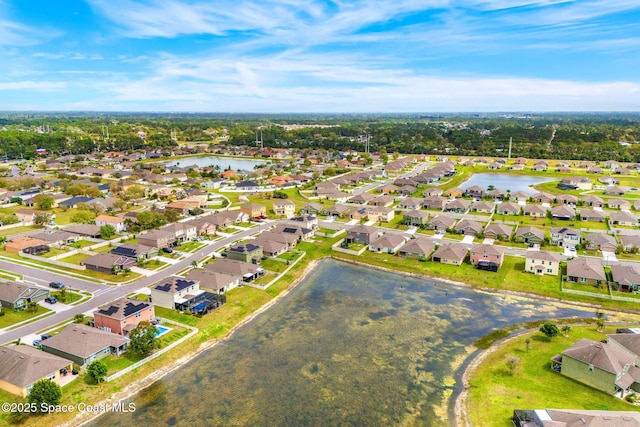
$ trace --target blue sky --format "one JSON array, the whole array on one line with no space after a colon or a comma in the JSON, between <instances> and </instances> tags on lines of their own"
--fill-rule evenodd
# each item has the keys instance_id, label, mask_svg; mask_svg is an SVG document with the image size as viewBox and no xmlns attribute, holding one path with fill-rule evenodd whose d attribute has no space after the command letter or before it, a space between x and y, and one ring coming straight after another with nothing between
<instances>
[{"instance_id":1,"label":"blue sky","mask_svg":"<svg viewBox=\"0 0 640 427\"><path fill-rule=\"evenodd\" d=\"M212 112L428 112L493 111L640 111L640 0L350 0L334 1L308 0L84 0L0 0L0 110Z\"/></svg>"}]
</instances>

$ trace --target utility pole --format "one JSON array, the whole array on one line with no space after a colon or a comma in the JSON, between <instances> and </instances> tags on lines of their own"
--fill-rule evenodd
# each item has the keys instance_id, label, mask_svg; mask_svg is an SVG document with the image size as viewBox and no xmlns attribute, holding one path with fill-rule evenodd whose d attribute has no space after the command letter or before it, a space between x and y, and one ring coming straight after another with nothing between
<instances>
[{"instance_id":1,"label":"utility pole","mask_svg":"<svg viewBox=\"0 0 640 427\"><path fill-rule=\"evenodd\" d=\"M259 145L261 150L265 149L264 148L263 142L263 138L262 131L260 131L260 140L258 140L258 133L256 130L256 145Z\"/></svg>"},{"instance_id":2,"label":"utility pole","mask_svg":"<svg viewBox=\"0 0 640 427\"><path fill-rule=\"evenodd\" d=\"M512 137L510 137L509 146L508 155L508 159L512 158L511 157L512 147Z\"/></svg>"}]
</instances>

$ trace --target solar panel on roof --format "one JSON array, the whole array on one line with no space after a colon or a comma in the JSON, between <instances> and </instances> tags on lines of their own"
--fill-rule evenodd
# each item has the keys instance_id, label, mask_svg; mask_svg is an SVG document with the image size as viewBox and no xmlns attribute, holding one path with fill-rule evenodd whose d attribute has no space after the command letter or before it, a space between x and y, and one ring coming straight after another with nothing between
<instances>
[{"instance_id":1,"label":"solar panel on roof","mask_svg":"<svg viewBox=\"0 0 640 427\"><path fill-rule=\"evenodd\" d=\"M283 229L283 232L288 233L296 233L297 229L295 228L289 228L287 227Z\"/></svg>"}]
</instances>

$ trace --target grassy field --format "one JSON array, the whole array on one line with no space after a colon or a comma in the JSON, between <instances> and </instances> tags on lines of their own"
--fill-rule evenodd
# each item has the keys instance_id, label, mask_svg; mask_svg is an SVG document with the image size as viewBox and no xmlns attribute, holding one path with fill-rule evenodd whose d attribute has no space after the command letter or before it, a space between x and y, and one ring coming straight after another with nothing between
<instances>
[{"instance_id":1,"label":"grassy field","mask_svg":"<svg viewBox=\"0 0 640 427\"><path fill-rule=\"evenodd\" d=\"M4 315L0 316L0 329L8 327L16 324L22 322L27 321L41 315L51 313L49 309L39 306L37 312L33 313L27 310L15 311L11 309L1 308Z\"/></svg>"},{"instance_id":2,"label":"grassy field","mask_svg":"<svg viewBox=\"0 0 640 427\"><path fill-rule=\"evenodd\" d=\"M477 426L509 427L513 425L510 418L514 409L569 408L573 409L635 411L636 408L625 402L565 377L549 368L552 356L560 353L582 338L588 338L599 341L605 338L604 334L596 331L596 325L582 327L573 327L567 338L561 335L549 340L539 332L532 332L510 340L489 356L480 364L471 379L467 412L472 425ZM505 360L508 355L516 356L522 361L512 376L506 367ZM526 339L530 339L529 351L527 352Z\"/></svg>"},{"instance_id":3,"label":"grassy field","mask_svg":"<svg viewBox=\"0 0 640 427\"><path fill-rule=\"evenodd\" d=\"M62 258L59 260L61 261L73 264L81 265L81 262L92 256L87 254L82 253L78 253L76 254Z\"/></svg>"}]
</instances>

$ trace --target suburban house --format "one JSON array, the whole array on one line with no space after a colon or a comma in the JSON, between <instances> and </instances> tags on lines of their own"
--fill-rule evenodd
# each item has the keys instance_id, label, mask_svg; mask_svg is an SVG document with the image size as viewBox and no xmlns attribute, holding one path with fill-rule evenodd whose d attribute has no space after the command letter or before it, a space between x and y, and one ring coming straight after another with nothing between
<instances>
[{"instance_id":1,"label":"suburban house","mask_svg":"<svg viewBox=\"0 0 640 427\"><path fill-rule=\"evenodd\" d=\"M165 210L171 210L176 212L180 215L185 216L193 214L199 212L198 210L200 207L198 201L188 201L184 200L175 201L167 204L166 203Z\"/></svg>"},{"instance_id":2,"label":"suburban house","mask_svg":"<svg viewBox=\"0 0 640 427\"><path fill-rule=\"evenodd\" d=\"M423 198L419 198L409 197L403 200L402 200L398 203L397 208L403 209L416 210L421 208L423 204L424 200Z\"/></svg>"},{"instance_id":3,"label":"suburban house","mask_svg":"<svg viewBox=\"0 0 640 427\"><path fill-rule=\"evenodd\" d=\"M368 245L371 241L375 239L380 235L380 231L374 227L362 225L357 225L348 230L346 241L348 243L356 243Z\"/></svg>"},{"instance_id":4,"label":"suburban house","mask_svg":"<svg viewBox=\"0 0 640 427\"><path fill-rule=\"evenodd\" d=\"M213 221L212 215L209 215L202 217L191 220L187 223L195 227L195 231L197 236L215 235L217 229L217 225Z\"/></svg>"},{"instance_id":5,"label":"suburban house","mask_svg":"<svg viewBox=\"0 0 640 427\"><path fill-rule=\"evenodd\" d=\"M464 193L467 197L478 198L478 199L483 197L485 193L485 189L484 188L480 186L475 185L467 188Z\"/></svg>"},{"instance_id":6,"label":"suburban house","mask_svg":"<svg viewBox=\"0 0 640 427\"><path fill-rule=\"evenodd\" d=\"M607 204L610 209L629 210L630 210L631 206L631 204L628 200L616 198L612 199L607 199Z\"/></svg>"},{"instance_id":7,"label":"suburban house","mask_svg":"<svg viewBox=\"0 0 640 427\"><path fill-rule=\"evenodd\" d=\"M191 280L178 276L170 276L163 279L156 284L150 287L150 296L149 301L158 306L174 310L190 310L204 301L205 291L200 289L200 281Z\"/></svg>"},{"instance_id":8,"label":"suburban house","mask_svg":"<svg viewBox=\"0 0 640 427\"><path fill-rule=\"evenodd\" d=\"M390 196L381 195L381 196L376 197L368 202L368 204L372 206L387 207L393 204L394 200L394 198Z\"/></svg>"},{"instance_id":9,"label":"suburban house","mask_svg":"<svg viewBox=\"0 0 640 427\"><path fill-rule=\"evenodd\" d=\"M10 393L24 397L27 397L34 383L43 379L47 379L59 384L64 370L71 371L72 367L71 361L55 355L46 353L30 346L24 345L16 345L14 346L6 346L0 347L0 388Z\"/></svg>"},{"instance_id":10,"label":"suburban house","mask_svg":"<svg viewBox=\"0 0 640 427\"><path fill-rule=\"evenodd\" d=\"M605 273L601 260L592 258L577 257L567 262L567 281L597 286L602 283L606 283L607 279Z\"/></svg>"},{"instance_id":11,"label":"suburban house","mask_svg":"<svg viewBox=\"0 0 640 427\"><path fill-rule=\"evenodd\" d=\"M634 215L629 212L622 211L620 212L612 212L610 215L610 222L614 225L627 226L636 227L638 224L638 219Z\"/></svg>"},{"instance_id":12,"label":"suburban house","mask_svg":"<svg viewBox=\"0 0 640 427\"><path fill-rule=\"evenodd\" d=\"M406 225L415 226L423 226L428 222L429 214L428 212L417 210L412 210L403 213L403 219Z\"/></svg>"},{"instance_id":13,"label":"suburban house","mask_svg":"<svg viewBox=\"0 0 640 427\"><path fill-rule=\"evenodd\" d=\"M291 219L295 214L295 207L296 209L295 203L289 200L285 199L278 199L273 201L273 210L276 216L284 216Z\"/></svg>"},{"instance_id":14,"label":"suburban house","mask_svg":"<svg viewBox=\"0 0 640 427\"><path fill-rule=\"evenodd\" d=\"M359 204L365 204L375 198L375 196L369 193L364 192L353 196L349 198L348 202L350 203Z\"/></svg>"},{"instance_id":15,"label":"suburban house","mask_svg":"<svg viewBox=\"0 0 640 427\"><path fill-rule=\"evenodd\" d=\"M555 196L551 194L543 192L539 192L539 193L534 194L531 198L534 202L542 204L542 203L546 203L549 204L554 202Z\"/></svg>"},{"instance_id":16,"label":"suburban house","mask_svg":"<svg viewBox=\"0 0 640 427\"><path fill-rule=\"evenodd\" d=\"M263 205L255 203L248 203L240 207L240 211L246 214L251 218L266 218L266 207Z\"/></svg>"},{"instance_id":17,"label":"suburban house","mask_svg":"<svg viewBox=\"0 0 640 427\"><path fill-rule=\"evenodd\" d=\"M606 343L585 338L580 340L561 354L552 358L552 367L565 376L611 395L618 395L622 397L632 391L640 391L640 370L637 366L639 357L625 346L632 346L637 347L640 334L613 334L608 336ZM608 423L602 425L614 425Z\"/></svg>"},{"instance_id":18,"label":"suburban house","mask_svg":"<svg viewBox=\"0 0 640 427\"><path fill-rule=\"evenodd\" d=\"M394 209L388 207L382 206L371 206L367 208L367 217L369 221L382 222L390 222L395 217L395 213Z\"/></svg>"},{"instance_id":19,"label":"suburban house","mask_svg":"<svg viewBox=\"0 0 640 427\"><path fill-rule=\"evenodd\" d=\"M471 202L467 200L463 199L456 199L451 201L450 201L446 204L445 209L445 211L449 211L457 213L465 213L470 208L471 204Z\"/></svg>"},{"instance_id":20,"label":"suburban house","mask_svg":"<svg viewBox=\"0 0 640 427\"><path fill-rule=\"evenodd\" d=\"M593 207L602 208L604 205L604 200L601 198L597 196L590 195L586 195L581 197L582 203L588 206Z\"/></svg>"},{"instance_id":21,"label":"suburban house","mask_svg":"<svg viewBox=\"0 0 640 427\"><path fill-rule=\"evenodd\" d=\"M486 195L487 196L494 199L496 201L504 201L509 199L510 195L507 191L500 189L494 189L487 192Z\"/></svg>"},{"instance_id":22,"label":"suburban house","mask_svg":"<svg viewBox=\"0 0 640 427\"><path fill-rule=\"evenodd\" d=\"M64 231L76 234L82 236L86 236L94 238L100 238L101 234L100 227L94 224L72 224L64 227Z\"/></svg>"},{"instance_id":23,"label":"suburban house","mask_svg":"<svg viewBox=\"0 0 640 427\"><path fill-rule=\"evenodd\" d=\"M24 283L15 281L8 281L0 284L0 303L1 307L19 311L27 308L29 303L42 301L50 295L50 291L46 288L42 288Z\"/></svg>"},{"instance_id":24,"label":"suburban house","mask_svg":"<svg viewBox=\"0 0 640 427\"><path fill-rule=\"evenodd\" d=\"M496 213L503 215L519 215L523 207L515 203L509 202L505 202L507 203L502 203L496 206Z\"/></svg>"},{"instance_id":25,"label":"suburban house","mask_svg":"<svg viewBox=\"0 0 640 427\"><path fill-rule=\"evenodd\" d=\"M637 292L640 288L640 265L633 263L612 263L611 268L612 281L618 285L622 291Z\"/></svg>"},{"instance_id":26,"label":"suburban house","mask_svg":"<svg viewBox=\"0 0 640 427\"><path fill-rule=\"evenodd\" d=\"M570 194L562 194L556 196L556 202L560 204L571 205L575 206L578 202L578 197L574 195Z\"/></svg>"},{"instance_id":27,"label":"suburban house","mask_svg":"<svg viewBox=\"0 0 640 427\"><path fill-rule=\"evenodd\" d=\"M29 237L40 240L46 241L49 247L54 247L61 248L66 245L71 244L81 239L77 234L62 230L46 230L40 232L31 234Z\"/></svg>"},{"instance_id":28,"label":"suburban house","mask_svg":"<svg viewBox=\"0 0 640 427\"><path fill-rule=\"evenodd\" d=\"M579 214L581 221L604 222L606 221L606 216L604 212L600 210L586 209L582 209Z\"/></svg>"},{"instance_id":29,"label":"suburban house","mask_svg":"<svg viewBox=\"0 0 640 427\"><path fill-rule=\"evenodd\" d=\"M432 255L432 261L447 264L459 266L463 263L468 253L468 247L461 243L453 243L449 244L441 245Z\"/></svg>"},{"instance_id":30,"label":"suburban house","mask_svg":"<svg viewBox=\"0 0 640 427\"><path fill-rule=\"evenodd\" d=\"M330 217L342 217L348 213L352 208L351 206L350 206L338 204L335 205L324 209L325 214Z\"/></svg>"},{"instance_id":31,"label":"suburban house","mask_svg":"<svg viewBox=\"0 0 640 427\"><path fill-rule=\"evenodd\" d=\"M494 223L487 224L484 229L484 234L485 238L498 239L506 241L510 239L513 230L512 226L500 223Z\"/></svg>"},{"instance_id":32,"label":"suburban house","mask_svg":"<svg viewBox=\"0 0 640 427\"><path fill-rule=\"evenodd\" d=\"M604 194L608 195L623 196L624 196L627 191L627 190L621 187L613 185L610 185L605 188Z\"/></svg>"},{"instance_id":33,"label":"suburban house","mask_svg":"<svg viewBox=\"0 0 640 427\"><path fill-rule=\"evenodd\" d=\"M532 227L519 227L516 232L516 240L521 242L533 244L543 244L545 234L544 230L538 228Z\"/></svg>"},{"instance_id":34,"label":"suburban house","mask_svg":"<svg viewBox=\"0 0 640 427\"><path fill-rule=\"evenodd\" d=\"M597 250L611 252L615 252L617 246L617 242L614 236L608 234L602 233L590 233L585 235L584 239L585 245L587 250Z\"/></svg>"},{"instance_id":35,"label":"suburban house","mask_svg":"<svg viewBox=\"0 0 640 427\"><path fill-rule=\"evenodd\" d=\"M486 202L478 202L472 204L470 210L471 212L486 213L491 214L494 210L496 205L492 203Z\"/></svg>"},{"instance_id":36,"label":"suburban house","mask_svg":"<svg viewBox=\"0 0 640 427\"><path fill-rule=\"evenodd\" d=\"M581 243L581 231L572 228L562 227L555 227L550 230L551 239L550 242L552 245L556 245L560 247L574 247Z\"/></svg>"},{"instance_id":37,"label":"suburban house","mask_svg":"<svg viewBox=\"0 0 640 427\"><path fill-rule=\"evenodd\" d=\"M471 246L470 257L471 263L481 269L491 271L497 271L501 266L504 260L504 247L491 245L492 244L475 244Z\"/></svg>"},{"instance_id":38,"label":"suburban house","mask_svg":"<svg viewBox=\"0 0 640 427\"><path fill-rule=\"evenodd\" d=\"M237 276L242 278L243 282L250 282L264 275L265 273L263 268L253 264L246 263L241 261L226 259L219 259L214 262L207 264L204 268L204 270Z\"/></svg>"},{"instance_id":39,"label":"suburban house","mask_svg":"<svg viewBox=\"0 0 640 427\"><path fill-rule=\"evenodd\" d=\"M272 240L268 237L260 235L253 241L258 245L262 246L263 256L270 257L276 257L286 252L289 248L289 244L285 242Z\"/></svg>"},{"instance_id":40,"label":"suburban house","mask_svg":"<svg viewBox=\"0 0 640 427\"><path fill-rule=\"evenodd\" d=\"M120 233L126 230L126 226L124 218L114 216L106 215L98 215L95 219L95 224L101 227L106 225L110 225L114 227L116 233Z\"/></svg>"},{"instance_id":41,"label":"suburban house","mask_svg":"<svg viewBox=\"0 0 640 427\"><path fill-rule=\"evenodd\" d=\"M17 237L13 238L5 243L5 250L10 253L19 254L17 253L23 252L28 254L37 255L50 251L49 242L45 240L28 237Z\"/></svg>"},{"instance_id":42,"label":"suburban house","mask_svg":"<svg viewBox=\"0 0 640 427\"><path fill-rule=\"evenodd\" d=\"M526 251L525 272L532 273L538 275L548 275L557 276L559 272L560 261L562 260L561 254L557 252L534 250L530 249Z\"/></svg>"},{"instance_id":43,"label":"suburban house","mask_svg":"<svg viewBox=\"0 0 640 427\"><path fill-rule=\"evenodd\" d=\"M186 241L191 240L197 236L197 229L195 224L191 221L186 221L184 222L179 222L168 224L163 227L158 231L163 231L173 233L177 242L182 242Z\"/></svg>"},{"instance_id":44,"label":"suburban house","mask_svg":"<svg viewBox=\"0 0 640 427\"><path fill-rule=\"evenodd\" d=\"M510 194L511 199L516 201L517 202L521 202L523 203L529 200L529 194L523 191L515 191Z\"/></svg>"},{"instance_id":45,"label":"suburban house","mask_svg":"<svg viewBox=\"0 0 640 427\"><path fill-rule=\"evenodd\" d=\"M186 275L186 279L200 282L201 289L205 290L210 290L218 294L223 294L236 287L240 284L240 277L236 275L227 274L197 269L193 269Z\"/></svg>"},{"instance_id":46,"label":"suburban house","mask_svg":"<svg viewBox=\"0 0 640 427\"><path fill-rule=\"evenodd\" d=\"M463 189L456 187L444 191L444 195L447 197L454 198L458 198L463 196L465 192Z\"/></svg>"},{"instance_id":47,"label":"suburban house","mask_svg":"<svg viewBox=\"0 0 640 427\"><path fill-rule=\"evenodd\" d=\"M435 248L435 244L432 239L425 237L417 237L406 242L403 246L399 248L397 252L399 256L410 258L414 258L422 260L427 259L432 252L433 252Z\"/></svg>"},{"instance_id":48,"label":"suburban house","mask_svg":"<svg viewBox=\"0 0 640 427\"><path fill-rule=\"evenodd\" d=\"M23 223L31 223L33 222L38 211L30 209L23 208L19 208L21 209L18 209L14 212L19 221Z\"/></svg>"},{"instance_id":49,"label":"suburban house","mask_svg":"<svg viewBox=\"0 0 640 427\"><path fill-rule=\"evenodd\" d=\"M374 240L369 243L369 250L373 252L394 254L398 251L401 246L403 246L407 239L400 234L388 233Z\"/></svg>"},{"instance_id":50,"label":"suburban house","mask_svg":"<svg viewBox=\"0 0 640 427\"><path fill-rule=\"evenodd\" d=\"M447 200L445 197L438 195L433 195L425 198L422 205L425 209L429 209L442 210L446 206Z\"/></svg>"},{"instance_id":51,"label":"suburban house","mask_svg":"<svg viewBox=\"0 0 640 427\"><path fill-rule=\"evenodd\" d=\"M618 237L620 237L620 241L625 251L629 252L635 249L636 250L640 249L640 235L628 235L622 234Z\"/></svg>"},{"instance_id":52,"label":"suburban house","mask_svg":"<svg viewBox=\"0 0 640 427\"><path fill-rule=\"evenodd\" d=\"M455 233L463 234L469 236L474 236L482 232L484 226L479 222L471 220L463 219L454 226Z\"/></svg>"},{"instance_id":53,"label":"suburban house","mask_svg":"<svg viewBox=\"0 0 640 427\"><path fill-rule=\"evenodd\" d=\"M176 241L176 237L173 231L162 229L157 230L153 230L146 233L140 234L138 237L138 243L142 245L156 248L160 249L165 248L172 247Z\"/></svg>"},{"instance_id":54,"label":"suburban house","mask_svg":"<svg viewBox=\"0 0 640 427\"><path fill-rule=\"evenodd\" d=\"M551 209L551 214L554 219L563 220L575 220L576 216L576 211L567 205L560 205Z\"/></svg>"},{"instance_id":55,"label":"suburban house","mask_svg":"<svg viewBox=\"0 0 640 427\"><path fill-rule=\"evenodd\" d=\"M324 207L324 205L320 203L315 202L311 202L306 204L305 204L300 211L301 214L310 215L318 215L323 211Z\"/></svg>"},{"instance_id":56,"label":"suburban house","mask_svg":"<svg viewBox=\"0 0 640 427\"><path fill-rule=\"evenodd\" d=\"M428 224L428 229L434 229L440 231L445 231L454 227L457 222L455 218L452 218L445 215L438 215L432 219Z\"/></svg>"},{"instance_id":57,"label":"suburban house","mask_svg":"<svg viewBox=\"0 0 640 427\"><path fill-rule=\"evenodd\" d=\"M542 218L546 217L547 212L547 208L537 204L527 204L523 209L523 211L524 215L529 216L535 217Z\"/></svg>"},{"instance_id":58,"label":"suburban house","mask_svg":"<svg viewBox=\"0 0 640 427\"><path fill-rule=\"evenodd\" d=\"M95 327L102 329L108 332L112 332L120 335L127 336L131 330L135 328L141 321L151 322L155 320L155 312L153 304L149 302L124 297L117 300L99 307L93 314Z\"/></svg>"},{"instance_id":59,"label":"suburban house","mask_svg":"<svg viewBox=\"0 0 640 427\"><path fill-rule=\"evenodd\" d=\"M88 365L94 361L102 359L111 355L119 356L126 351L129 339L120 335L100 329L82 324L72 323L57 334L46 340L42 341L41 346L43 351L67 359L80 366L84 366Z\"/></svg>"},{"instance_id":60,"label":"suburban house","mask_svg":"<svg viewBox=\"0 0 640 427\"><path fill-rule=\"evenodd\" d=\"M248 242L240 242L233 245L226 251L226 258L246 262L248 263L259 264L263 255L263 251L261 246L252 241Z\"/></svg>"},{"instance_id":61,"label":"suburban house","mask_svg":"<svg viewBox=\"0 0 640 427\"><path fill-rule=\"evenodd\" d=\"M136 259L111 253L99 253L81 261L87 269L109 274L116 274L136 265Z\"/></svg>"}]
</instances>

